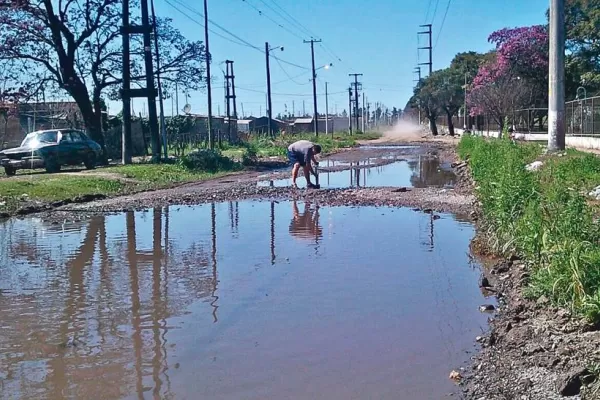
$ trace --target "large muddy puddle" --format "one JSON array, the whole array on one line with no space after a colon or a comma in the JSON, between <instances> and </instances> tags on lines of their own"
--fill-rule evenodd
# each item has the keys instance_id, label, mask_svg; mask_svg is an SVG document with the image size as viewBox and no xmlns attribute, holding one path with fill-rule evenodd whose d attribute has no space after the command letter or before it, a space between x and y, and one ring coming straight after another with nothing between
<instances>
[{"instance_id":1,"label":"large muddy puddle","mask_svg":"<svg viewBox=\"0 0 600 400\"><path fill-rule=\"evenodd\" d=\"M449 188L453 187L456 181L456 177L449 165L443 165L438 159L421 156L408 160L393 161L393 155L379 158L368 158L361 161L353 162L324 160L319 166L319 184L323 188L374 187L430 187ZM257 182L259 186L268 186L283 187L292 185L291 178ZM304 186L305 181L301 170L297 183ZM315 183L314 177L310 177Z\"/></svg>"},{"instance_id":2,"label":"large muddy puddle","mask_svg":"<svg viewBox=\"0 0 600 400\"><path fill-rule=\"evenodd\" d=\"M88 222L51 225L34 218L4 222L0 226L0 398L11 399L441 399L458 389L447 379L450 371L465 365L474 349L474 338L486 329L486 316L478 311L484 300L478 287L479 267L468 256L468 244L474 232L472 226L445 214L439 219L407 209L323 207L291 202L253 202L248 201L160 209L91 218Z\"/></svg>"}]
</instances>

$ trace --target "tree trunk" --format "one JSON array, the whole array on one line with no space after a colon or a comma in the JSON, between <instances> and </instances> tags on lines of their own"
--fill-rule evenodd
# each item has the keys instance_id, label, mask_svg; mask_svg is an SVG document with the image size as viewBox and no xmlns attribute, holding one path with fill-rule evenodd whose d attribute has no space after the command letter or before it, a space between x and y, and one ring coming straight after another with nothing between
<instances>
[{"instance_id":1,"label":"tree trunk","mask_svg":"<svg viewBox=\"0 0 600 400\"><path fill-rule=\"evenodd\" d=\"M91 139L95 141L105 150L105 145L104 138L102 133L101 114L100 112L98 116L94 110L94 107L85 86L82 82L77 82L69 84L69 92L78 106L82 116L87 132Z\"/></svg>"},{"instance_id":2,"label":"tree trunk","mask_svg":"<svg viewBox=\"0 0 600 400\"><path fill-rule=\"evenodd\" d=\"M102 117L101 94L98 89L94 89L93 96L93 107L94 111L92 117L93 121L92 125L96 131L95 133L97 137L99 137L100 141L93 139L96 141L102 146L103 151L103 155L100 161L102 165L108 165L108 156L103 134L102 127ZM89 127L90 131L90 136L92 135L92 131Z\"/></svg>"},{"instance_id":3,"label":"tree trunk","mask_svg":"<svg viewBox=\"0 0 600 400\"><path fill-rule=\"evenodd\" d=\"M448 124L448 129L450 137L455 135L454 125L453 122L452 115L449 111L446 111Z\"/></svg>"},{"instance_id":4,"label":"tree trunk","mask_svg":"<svg viewBox=\"0 0 600 400\"><path fill-rule=\"evenodd\" d=\"M430 124L430 129L433 136L438 136L438 131L437 127L436 118L432 116L429 115L428 117Z\"/></svg>"}]
</instances>

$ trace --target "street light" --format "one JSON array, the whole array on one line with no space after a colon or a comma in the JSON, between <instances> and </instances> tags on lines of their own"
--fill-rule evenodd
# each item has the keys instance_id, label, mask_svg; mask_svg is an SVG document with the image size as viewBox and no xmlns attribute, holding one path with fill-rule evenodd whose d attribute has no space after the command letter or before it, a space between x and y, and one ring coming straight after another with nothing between
<instances>
[{"instance_id":1,"label":"street light","mask_svg":"<svg viewBox=\"0 0 600 400\"><path fill-rule=\"evenodd\" d=\"M284 47L282 46L274 47L270 47L268 42L266 42L265 45L266 64L267 82L267 108L268 106L267 114L268 122L267 120L268 134L270 136L272 136L272 129L271 125L272 115L271 86L270 73L270 51L279 49L284 52Z\"/></svg>"}]
</instances>

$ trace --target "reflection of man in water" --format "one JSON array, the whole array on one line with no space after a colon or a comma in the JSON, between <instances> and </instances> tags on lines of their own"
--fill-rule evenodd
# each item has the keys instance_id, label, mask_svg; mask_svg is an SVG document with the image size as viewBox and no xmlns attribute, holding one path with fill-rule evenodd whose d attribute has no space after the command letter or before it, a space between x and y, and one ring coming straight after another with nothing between
<instances>
[{"instance_id":1,"label":"reflection of man in water","mask_svg":"<svg viewBox=\"0 0 600 400\"><path fill-rule=\"evenodd\" d=\"M314 211L310 209L310 205L308 203L304 203L304 212L300 214L296 200L293 203L293 218L290 224L289 231L291 235L298 238L311 239L319 239L322 235L322 228L320 227L318 222L319 216L318 206L317 205Z\"/></svg>"}]
</instances>

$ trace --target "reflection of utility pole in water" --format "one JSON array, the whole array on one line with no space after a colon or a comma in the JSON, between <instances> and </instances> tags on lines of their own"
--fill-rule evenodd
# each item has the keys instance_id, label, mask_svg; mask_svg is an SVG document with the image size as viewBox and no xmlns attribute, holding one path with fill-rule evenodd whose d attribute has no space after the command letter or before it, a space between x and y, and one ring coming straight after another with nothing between
<instances>
[{"instance_id":1,"label":"reflection of utility pole in water","mask_svg":"<svg viewBox=\"0 0 600 400\"><path fill-rule=\"evenodd\" d=\"M271 238L270 242L271 256L271 264L274 265L276 257L275 252L275 202L271 202L271 213L270 226Z\"/></svg>"},{"instance_id":2,"label":"reflection of utility pole in water","mask_svg":"<svg viewBox=\"0 0 600 400\"><path fill-rule=\"evenodd\" d=\"M165 309L162 304L161 285L162 246L162 208L154 208L153 213L153 260L152 283L152 301L153 305L152 316L152 327L154 346L153 350L154 354L152 365L153 369L152 374L154 384L153 395L154 398L161 398L162 381L160 378L162 360L161 337L159 317L159 310Z\"/></svg>"},{"instance_id":3,"label":"reflection of utility pole in water","mask_svg":"<svg viewBox=\"0 0 600 400\"><path fill-rule=\"evenodd\" d=\"M212 296L214 300L210 303L213 308L213 313L214 323L218 322L217 313L218 306L215 304L218 300L218 296L215 295L217 288L217 260L216 256L217 252L216 237L216 208L215 203L211 203L211 228L212 248L211 257L213 266L212 270L213 274L213 285Z\"/></svg>"},{"instance_id":4,"label":"reflection of utility pole in water","mask_svg":"<svg viewBox=\"0 0 600 400\"><path fill-rule=\"evenodd\" d=\"M430 247L432 251L434 247L434 219L433 212L431 212L430 215Z\"/></svg>"},{"instance_id":5,"label":"reflection of utility pole in water","mask_svg":"<svg viewBox=\"0 0 600 400\"><path fill-rule=\"evenodd\" d=\"M129 265L130 275L132 323L133 333L132 337L134 350L136 378L136 391L139 399L143 400L143 394L144 390L142 378L142 346L140 308L139 281L137 263L136 229L135 224L135 213L129 210L126 215L127 256Z\"/></svg>"}]
</instances>

